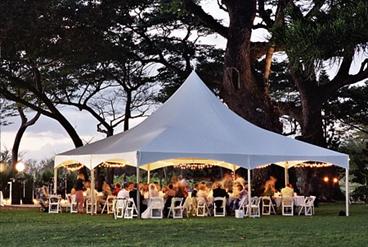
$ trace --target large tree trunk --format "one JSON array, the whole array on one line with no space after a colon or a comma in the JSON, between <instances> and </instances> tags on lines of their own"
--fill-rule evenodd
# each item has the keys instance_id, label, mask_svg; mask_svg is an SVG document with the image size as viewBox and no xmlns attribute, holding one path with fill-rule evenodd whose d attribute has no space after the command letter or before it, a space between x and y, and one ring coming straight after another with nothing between
<instances>
[{"instance_id":1,"label":"large tree trunk","mask_svg":"<svg viewBox=\"0 0 368 247\"><path fill-rule=\"evenodd\" d=\"M263 80L262 75L257 75L252 65L254 61L252 60L251 51L251 40L252 28L256 12L256 1L231 0L222 2L227 5L230 19L230 23L228 31L228 40L226 48L224 66L224 78L220 93L221 96L229 107L238 114L254 124L267 129L278 132L282 132L282 126L278 119L279 115L277 110L273 105L268 94Z\"/></svg>"},{"instance_id":2,"label":"large tree trunk","mask_svg":"<svg viewBox=\"0 0 368 247\"><path fill-rule=\"evenodd\" d=\"M299 139L319 146L326 147L326 142L323 133L323 126L321 110L324 99L324 92L320 89L316 80L311 80L307 79L300 74L296 72L291 72L295 84L298 88L300 95L302 107L302 123L300 123L302 128L302 135Z\"/></svg>"},{"instance_id":3,"label":"large tree trunk","mask_svg":"<svg viewBox=\"0 0 368 247\"><path fill-rule=\"evenodd\" d=\"M129 128L129 121L131 117L131 112L132 96L132 91L126 90L127 96L126 102L125 105L125 110L124 127L124 131L127 131Z\"/></svg>"},{"instance_id":4,"label":"large tree trunk","mask_svg":"<svg viewBox=\"0 0 368 247\"><path fill-rule=\"evenodd\" d=\"M15 172L16 165L18 161L19 153L19 149L21 141L22 138L27 128L35 124L36 122L39 118L41 114L38 112L29 122L28 120L24 113L23 109L19 106L17 109L20 115L21 119L21 125L18 130L13 144L12 151L12 167Z\"/></svg>"}]
</instances>

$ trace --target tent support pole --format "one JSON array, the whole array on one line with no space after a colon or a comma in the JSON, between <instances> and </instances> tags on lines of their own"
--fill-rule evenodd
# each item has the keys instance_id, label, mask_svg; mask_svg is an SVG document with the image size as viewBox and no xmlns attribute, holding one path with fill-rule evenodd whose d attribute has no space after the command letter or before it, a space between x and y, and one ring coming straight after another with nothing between
<instances>
[{"instance_id":1,"label":"tent support pole","mask_svg":"<svg viewBox=\"0 0 368 247\"><path fill-rule=\"evenodd\" d=\"M285 169L284 174L285 172L285 179L284 177L285 183L285 188L289 182L289 176L288 171L289 167L288 166L288 162L286 162Z\"/></svg>"},{"instance_id":2,"label":"tent support pole","mask_svg":"<svg viewBox=\"0 0 368 247\"><path fill-rule=\"evenodd\" d=\"M92 202L91 211L91 215L93 215L95 211L95 209L97 213L97 208L95 206L95 192L94 194L95 190L95 178L94 169L93 169L89 171L91 171L91 204Z\"/></svg>"},{"instance_id":3,"label":"tent support pole","mask_svg":"<svg viewBox=\"0 0 368 247\"><path fill-rule=\"evenodd\" d=\"M147 184L150 184L150 165L148 165L147 176Z\"/></svg>"},{"instance_id":4,"label":"tent support pole","mask_svg":"<svg viewBox=\"0 0 368 247\"><path fill-rule=\"evenodd\" d=\"M251 214L251 170L249 166L248 165L248 170L247 174L248 180L248 215L250 218Z\"/></svg>"},{"instance_id":5,"label":"tent support pole","mask_svg":"<svg viewBox=\"0 0 368 247\"><path fill-rule=\"evenodd\" d=\"M140 197L139 182L140 181L139 174L139 167L137 163L136 172L136 176L137 190L136 199L137 203L136 207L137 205L137 212L138 210L137 215L138 213L137 217L140 218L141 218L140 209Z\"/></svg>"},{"instance_id":6,"label":"tent support pole","mask_svg":"<svg viewBox=\"0 0 368 247\"><path fill-rule=\"evenodd\" d=\"M250 158L248 155L247 160L247 165L248 169L247 173L248 187L248 215L250 218L251 214L251 165Z\"/></svg>"},{"instance_id":7,"label":"tent support pole","mask_svg":"<svg viewBox=\"0 0 368 247\"><path fill-rule=\"evenodd\" d=\"M346 168L345 171L346 175L345 173L345 190L346 196L345 194L346 198L346 216L349 216L349 169Z\"/></svg>"},{"instance_id":8,"label":"tent support pole","mask_svg":"<svg viewBox=\"0 0 368 247\"><path fill-rule=\"evenodd\" d=\"M54 168L54 185L53 192L56 196L57 192L57 168Z\"/></svg>"}]
</instances>

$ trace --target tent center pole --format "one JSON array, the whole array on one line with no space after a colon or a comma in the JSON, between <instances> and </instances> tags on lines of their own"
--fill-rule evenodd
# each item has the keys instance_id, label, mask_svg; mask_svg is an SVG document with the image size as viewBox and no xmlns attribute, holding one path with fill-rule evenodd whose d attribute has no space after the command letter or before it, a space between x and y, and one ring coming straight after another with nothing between
<instances>
[{"instance_id":1,"label":"tent center pole","mask_svg":"<svg viewBox=\"0 0 368 247\"><path fill-rule=\"evenodd\" d=\"M346 175L345 173L345 190L346 196L345 194L346 198L346 216L349 216L349 169L346 168L345 171Z\"/></svg>"}]
</instances>

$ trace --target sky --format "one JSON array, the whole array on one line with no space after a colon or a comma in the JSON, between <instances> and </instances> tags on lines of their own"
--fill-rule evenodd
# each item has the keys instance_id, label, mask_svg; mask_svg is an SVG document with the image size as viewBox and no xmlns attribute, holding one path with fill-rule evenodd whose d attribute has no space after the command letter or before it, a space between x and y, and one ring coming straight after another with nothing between
<instances>
[{"instance_id":1,"label":"sky","mask_svg":"<svg viewBox=\"0 0 368 247\"><path fill-rule=\"evenodd\" d=\"M26 160L31 159L39 160L53 158L56 154L75 148L66 131L61 127L59 123L54 120L47 117L41 116L35 125L28 128L22 140L20 148L21 157ZM77 110L73 108L63 108L61 110L66 117L76 129L84 143L88 143L96 141L105 137L105 135L96 131L96 127L97 121L86 112ZM1 150L7 149L11 149L19 124L19 117L14 117L8 120L14 123L8 126L2 126L0 134L1 142ZM218 9L214 1L206 0L203 7L208 13L213 14L216 18L224 20L223 24L227 24L228 20L225 12ZM220 48L225 48L226 44L226 40L219 35L212 35L199 41L203 43L213 44ZM365 54L357 54L350 72L355 73L359 70L360 62L365 58ZM265 41L267 33L261 30L253 33L252 41ZM326 67L328 73L331 77L335 75L338 65L336 63ZM131 120L130 126L133 127L145 119L143 118ZM115 134L123 131L121 126L115 130ZM28 114L30 118L33 114Z\"/></svg>"}]
</instances>

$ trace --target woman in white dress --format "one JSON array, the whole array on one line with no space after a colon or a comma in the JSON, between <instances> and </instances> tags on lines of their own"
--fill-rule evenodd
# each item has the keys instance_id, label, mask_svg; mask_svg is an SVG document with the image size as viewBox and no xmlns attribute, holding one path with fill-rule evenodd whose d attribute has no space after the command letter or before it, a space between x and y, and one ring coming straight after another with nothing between
<instances>
[{"instance_id":1,"label":"woman in white dress","mask_svg":"<svg viewBox=\"0 0 368 247\"><path fill-rule=\"evenodd\" d=\"M146 210L142 213L141 217L144 219L151 218L151 206L153 206L149 204L151 204L151 198L159 197L159 192L155 184L151 184L149 185L148 198L148 205Z\"/></svg>"}]
</instances>

